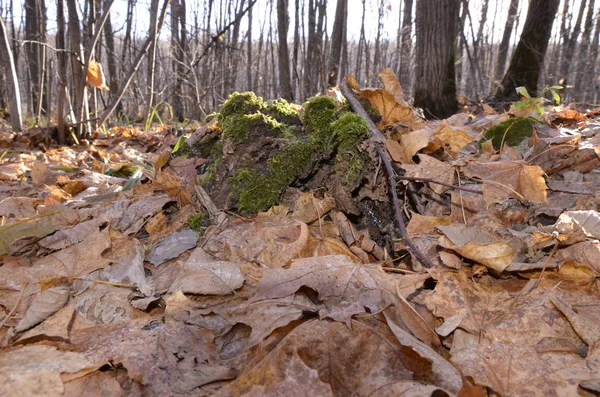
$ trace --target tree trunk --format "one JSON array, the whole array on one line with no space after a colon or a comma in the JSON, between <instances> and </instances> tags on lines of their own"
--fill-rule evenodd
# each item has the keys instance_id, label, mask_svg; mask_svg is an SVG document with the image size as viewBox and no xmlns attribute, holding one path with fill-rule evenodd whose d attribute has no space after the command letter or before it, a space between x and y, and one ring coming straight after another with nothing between
<instances>
[{"instance_id":1,"label":"tree trunk","mask_svg":"<svg viewBox=\"0 0 600 397\"><path fill-rule=\"evenodd\" d=\"M71 66L73 74L73 82L74 102L73 109L75 110L77 119L75 122L80 122L87 118L88 110L87 102L85 92L85 75L83 62L85 62L85 57L81 39L80 16L78 10L78 5L76 0L67 0L68 15L68 26L71 52L77 56L71 56ZM77 136L81 137L85 135L89 132L91 126L83 123L79 123ZM79 86L83 83L83 87Z\"/></svg>"},{"instance_id":2,"label":"tree trunk","mask_svg":"<svg viewBox=\"0 0 600 397\"><path fill-rule=\"evenodd\" d=\"M104 27L104 33L107 55L107 63L108 67L110 95L111 99L114 97L118 89L118 85L119 77L117 73L117 65L116 61L117 59L114 42L114 35L110 18L110 13L108 19ZM103 7L105 13L109 12L109 8L111 4L109 0L104 0ZM116 109L117 115L120 116L123 112L122 104L119 102Z\"/></svg>"},{"instance_id":3,"label":"tree trunk","mask_svg":"<svg viewBox=\"0 0 600 397\"><path fill-rule=\"evenodd\" d=\"M67 61L65 31L64 0L57 0L57 31L56 36L57 58L58 80L58 85L57 94L58 98L57 113L58 137L58 143L62 145L66 143L66 134L65 111L67 88Z\"/></svg>"},{"instance_id":4,"label":"tree trunk","mask_svg":"<svg viewBox=\"0 0 600 397\"><path fill-rule=\"evenodd\" d=\"M28 42L25 47L27 57L28 75L28 89L30 96L30 112L35 114L37 109L40 105L44 110L47 105L47 101L46 97L43 93L43 88L41 83L43 79L42 73L45 54L45 46L41 43L45 43L46 21L45 5L43 0L31 0L25 2L25 38Z\"/></svg>"},{"instance_id":5,"label":"tree trunk","mask_svg":"<svg viewBox=\"0 0 600 397\"><path fill-rule=\"evenodd\" d=\"M331 48L328 69L328 88L337 85L340 60L342 48L344 28L346 24L346 16L347 0L338 0L337 3L331 42Z\"/></svg>"},{"instance_id":6,"label":"tree trunk","mask_svg":"<svg viewBox=\"0 0 600 397\"><path fill-rule=\"evenodd\" d=\"M411 39L412 31L412 20L413 0L404 0L404 7L402 23L401 43L400 62L400 69L398 74L401 85L405 90L406 94L411 87L410 80L411 72L411 65L412 37Z\"/></svg>"},{"instance_id":7,"label":"tree trunk","mask_svg":"<svg viewBox=\"0 0 600 397\"><path fill-rule=\"evenodd\" d=\"M159 0L151 0L150 13L150 20L149 37L151 40L147 66L147 81L146 104L146 110L144 119L146 120L146 125L150 125L154 98L155 71L156 57L156 53L158 38L158 10Z\"/></svg>"},{"instance_id":8,"label":"tree trunk","mask_svg":"<svg viewBox=\"0 0 600 397\"><path fill-rule=\"evenodd\" d=\"M423 109L427 118L445 118L455 113L458 108L456 96L455 69L454 64L455 58L454 47L459 17L460 0L417 0L416 19L416 80L414 105Z\"/></svg>"},{"instance_id":9,"label":"tree trunk","mask_svg":"<svg viewBox=\"0 0 600 397\"><path fill-rule=\"evenodd\" d=\"M4 72L8 84L9 104L9 109L11 116L11 125L14 131L22 132L21 107L20 91L18 84L18 79L15 66L7 30L3 20L0 15L0 58L1 66Z\"/></svg>"},{"instance_id":10,"label":"tree trunk","mask_svg":"<svg viewBox=\"0 0 600 397\"><path fill-rule=\"evenodd\" d=\"M508 14L502 38L498 50L497 58L492 77L492 83L494 86L494 92L496 89L496 80L502 76L504 72L510 41L518 9L518 4L519 0L511 0L509 7Z\"/></svg>"},{"instance_id":11,"label":"tree trunk","mask_svg":"<svg viewBox=\"0 0 600 397\"><path fill-rule=\"evenodd\" d=\"M567 85L570 83L569 74L570 68L575 52L576 45L581 31L581 25L584 13L584 11L587 1L585 0L581 0L577 18L570 36L567 31L565 38L563 36L563 52L561 56L560 71L560 78L563 82L564 88L562 94L569 97Z\"/></svg>"},{"instance_id":12,"label":"tree trunk","mask_svg":"<svg viewBox=\"0 0 600 397\"><path fill-rule=\"evenodd\" d=\"M595 0L589 0L588 9L585 20L583 33L581 39L577 60L578 59L575 83L575 94L578 100L587 99L588 96L587 87L584 82L588 75L592 74L589 53L591 38L593 27L594 6Z\"/></svg>"},{"instance_id":13,"label":"tree trunk","mask_svg":"<svg viewBox=\"0 0 600 397\"><path fill-rule=\"evenodd\" d=\"M100 117L100 124L105 123L109 116L115 109L119 101L120 101L140 66L144 57L149 51L152 46L152 43L156 38L151 32L150 35L141 46L141 49L133 63L125 79L120 86L119 92L115 99L113 99L109 105L104 111ZM159 32L163 24L168 6L170 0L165 0L163 4L162 9L158 17L158 22L156 31Z\"/></svg>"},{"instance_id":14,"label":"tree trunk","mask_svg":"<svg viewBox=\"0 0 600 397\"><path fill-rule=\"evenodd\" d=\"M171 45L172 69L175 75L175 79L173 95L173 116L176 121L184 121L184 112L182 98L183 94L182 89L182 79L184 71L184 55L186 51L186 28L185 5L185 0L172 0L171 5Z\"/></svg>"},{"instance_id":15,"label":"tree trunk","mask_svg":"<svg viewBox=\"0 0 600 397\"><path fill-rule=\"evenodd\" d=\"M278 36L279 43L278 52L279 83L280 89L281 97L289 101L293 101L293 96L290 73L290 67L287 36L288 36L289 21L288 8L288 0L277 0L277 14Z\"/></svg>"},{"instance_id":16,"label":"tree trunk","mask_svg":"<svg viewBox=\"0 0 600 397\"><path fill-rule=\"evenodd\" d=\"M531 0L522 34L516 49L512 57L509 68L502 81L502 86L495 95L502 100L517 100L518 96L515 89L523 85L532 96L536 95L538 80L550 37L554 18L561 0Z\"/></svg>"}]
</instances>

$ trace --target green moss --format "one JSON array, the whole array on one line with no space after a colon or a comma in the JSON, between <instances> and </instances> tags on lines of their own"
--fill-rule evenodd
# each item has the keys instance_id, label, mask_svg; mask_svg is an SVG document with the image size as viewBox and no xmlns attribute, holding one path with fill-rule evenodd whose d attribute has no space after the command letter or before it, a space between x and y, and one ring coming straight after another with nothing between
<instances>
[{"instance_id":1,"label":"green moss","mask_svg":"<svg viewBox=\"0 0 600 397\"><path fill-rule=\"evenodd\" d=\"M336 110L339 104L335 99L327 96L317 96L309 99L304 105L304 110L302 116L302 122L306 131L311 134L318 134L319 136L330 135L331 128L330 124L335 118Z\"/></svg>"},{"instance_id":2,"label":"green moss","mask_svg":"<svg viewBox=\"0 0 600 397\"><path fill-rule=\"evenodd\" d=\"M194 214L193 214L188 217L187 222L188 226L193 230L199 233L203 233L207 226L206 222L205 215L204 213L199 212Z\"/></svg>"},{"instance_id":3,"label":"green moss","mask_svg":"<svg viewBox=\"0 0 600 397\"><path fill-rule=\"evenodd\" d=\"M268 133L288 137L292 129L284 122L292 119L294 113L287 101L282 100L274 101L271 105L267 105L261 97L257 97L253 92L238 93L236 92L229 97L222 105L218 117L219 125L225 138L234 138L241 142L245 141L249 137L251 132Z\"/></svg>"},{"instance_id":4,"label":"green moss","mask_svg":"<svg viewBox=\"0 0 600 397\"><path fill-rule=\"evenodd\" d=\"M361 97L357 98L362 105L366 112L374 123L378 123L382 118L382 117L379 113L371 104L371 103L368 98Z\"/></svg>"},{"instance_id":5,"label":"green moss","mask_svg":"<svg viewBox=\"0 0 600 397\"><path fill-rule=\"evenodd\" d=\"M236 114L239 115L252 114L264 109L268 106L262 97L258 97L254 92L242 92L244 93L235 92L228 97L228 98L222 105L219 113L219 117L225 117Z\"/></svg>"},{"instance_id":6,"label":"green moss","mask_svg":"<svg viewBox=\"0 0 600 397\"><path fill-rule=\"evenodd\" d=\"M208 124L214 120L218 118L219 114L218 112L213 112L209 114L204 118L204 123Z\"/></svg>"},{"instance_id":7,"label":"green moss","mask_svg":"<svg viewBox=\"0 0 600 397\"><path fill-rule=\"evenodd\" d=\"M256 213L277 204L282 190L279 183L268 175L260 174L253 170L248 168L243 168L238 170L236 174L230 179L232 186L232 191L238 199L237 208L241 213Z\"/></svg>"},{"instance_id":8,"label":"green moss","mask_svg":"<svg viewBox=\"0 0 600 397\"><path fill-rule=\"evenodd\" d=\"M273 117L278 121L290 125L294 125L299 123L299 116L297 112L290 106L289 102L284 99L276 99L269 104L267 108L266 113Z\"/></svg>"},{"instance_id":9,"label":"green moss","mask_svg":"<svg viewBox=\"0 0 600 397\"><path fill-rule=\"evenodd\" d=\"M297 136L292 133L294 123L298 121L298 115L285 100L276 100L269 105L256 107L242 104L248 102L253 103L256 97L247 95L242 98L241 94L237 94L234 102L229 100L224 103L219 122L225 138L229 136L242 140L247 138L254 127L268 130L287 140L286 144L268 160L266 172L259 172L251 168L240 168L230 179L233 197L237 199L237 208L241 213L254 214L279 203L280 196L287 186L305 173L317 155L327 159L333 150L338 149L336 160L342 162L340 172L344 172L347 183L354 184L362 175L367 162L356 148L356 144L368 136L368 126L365 120L353 113L342 111L343 107L334 98L323 96L312 98L306 102L301 116L304 130L308 135ZM231 110L250 108L253 112L239 114Z\"/></svg>"},{"instance_id":10,"label":"green moss","mask_svg":"<svg viewBox=\"0 0 600 397\"><path fill-rule=\"evenodd\" d=\"M519 145L523 140L531 137L533 130L532 121L535 121L528 117L516 117L491 127L484 133L484 138L491 140L495 149L500 149L502 144L514 147Z\"/></svg>"},{"instance_id":11,"label":"green moss","mask_svg":"<svg viewBox=\"0 0 600 397\"><path fill-rule=\"evenodd\" d=\"M348 112L341 115L338 120L334 121L331 126L336 144L339 148L340 151L344 151L355 148L356 144L368 137L369 131L369 127L366 121L362 117L357 114Z\"/></svg>"}]
</instances>

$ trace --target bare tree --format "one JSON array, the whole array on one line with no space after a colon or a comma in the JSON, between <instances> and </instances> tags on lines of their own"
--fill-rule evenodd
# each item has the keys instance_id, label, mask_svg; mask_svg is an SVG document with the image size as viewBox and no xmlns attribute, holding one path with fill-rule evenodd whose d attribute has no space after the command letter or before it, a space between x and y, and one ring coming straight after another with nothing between
<instances>
[{"instance_id":1,"label":"bare tree","mask_svg":"<svg viewBox=\"0 0 600 397\"><path fill-rule=\"evenodd\" d=\"M564 32L560 68L560 76L563 82L564 88L563 94L567 95L567 85L569 81L569 72L571 64L573 61L573 56L575 52L575 46L578 40L579 35L581 31L581 23L583 18L586 0L581 0L577 18L570 35L568 31Z\"/></svg>"},{"instance_id":2,"label":"bare tree","mask_svg":"<svg viewBox=\"0 0 600 397\"><path fill-rule=\"evenodd\" d=\"M44 0L31 0L25 2L25 35L26 41L25 48L28 60L27 64L28 68L28 91L30 95L31 105L30 110L33 112L44 111L47 106L47 101L43 85L45 70L46 47L44 46L46 39L45 35L46 29L46 9Z\"/></svg>"},{"instance_id":3,"label":"bare tree","mask_svg":"<svg viewBox=\"0 0 600 397\"><path fill-rule=\"evenodd\" d=\"M519 99L515 89L516 87L523 86L528 90L531 95L535 95L537 90L537 83L548 45L549 40L555 15L558 9L560 0L531 0L522 34L516 49L512 57L510 65L502 81L502 86L496 93L497 98L512 100Z\"/></svg>"},{"instance_id":4,"label":"bare tree","mask_svg":"<svg viewBox=\"0 0 600 397\"><path fill-rule=\"evenodd\" d=\"M346 25L347 5L347 0L338 0L337 3L331 42L331 47L328 70L328 87L334 86L337 84L340 60L342 49L344 29Z\"/></svg>"},{"instance_id":5,"label":"bare tree","mask_svg":"<svg viewBox=\"0 0 600 397\"><path fill-rule=\"evenodd\" d=\"M423 108L426 116L430 118L444 118L454 114L457 110L456 90L454 60L455 60L454 43L456 36L459 17L460 0L418 0L416 11L416 79L414 101L415 106Z\"/></svg>"},{"instance_id":6,"label":"bare tree","mask_svg":"<svg viewBox=\"0 0 600 397\"><path fill-rule=\"evenodd\" d=\"M8 34L3 20L0 15L0 62L8 83L9 105L11 116L11 125L14 131L22 131L21 108L21 101L20 92L18 84L18 80Z\"/></svg>"},{"instance_id":7,"label":"bare tree","mask_svg":"<svg viewBox=\"0 0 600 397\"><path fill-rule=\"evenodd\" d=\"M292 102L293 98L293 93L291 84L290 67L287 36L288 36L289 23L288 6L288 0L277 0L277 15L278 37L279 42L278 51L278 62L279 82L281 97Z\"/></svg>"},{"instance_id":8,"label":"bare tree","mask_svg":"<svg viewBox=\"0 0 600 397\"><path fill-rule=\"evenodd\" d=\"M513 30L518 9L518 4L519 0L511 0L503 34L502 39L498 48L498 53L492 76L492 82L495 86L495 81L503 75L505 67L511 35Z\"/></svg>"}]
</instances>

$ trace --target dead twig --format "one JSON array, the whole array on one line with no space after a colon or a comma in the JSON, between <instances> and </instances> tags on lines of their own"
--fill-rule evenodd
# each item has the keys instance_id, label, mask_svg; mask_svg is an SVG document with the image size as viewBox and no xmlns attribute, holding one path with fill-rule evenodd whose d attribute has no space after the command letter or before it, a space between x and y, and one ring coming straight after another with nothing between
<instances>
[{"instance_id":1,"label":"dead twig","mask_svg":"<svg viewBox=\"0 0 600 397\"><path fill-rule=\"evenodd\" d=\"M349 103L352 110L365 119L369 126L369 132L375 144L378 155L382 162L387 175L388 183L388 191L391 196L392 204L394 211L394 218L401 235L405 240L411 252L419 262L420 262L427 268L435 267L433 263L419 248L410 238L406 230L406 226L404 218L401 212L401 207L396 188L396 175L393 169L391 161L383 147L385 140L386 139L370 118L352 91L348 86L344 79L340 85L341 91Z\"/></svg>"}]
</instances>

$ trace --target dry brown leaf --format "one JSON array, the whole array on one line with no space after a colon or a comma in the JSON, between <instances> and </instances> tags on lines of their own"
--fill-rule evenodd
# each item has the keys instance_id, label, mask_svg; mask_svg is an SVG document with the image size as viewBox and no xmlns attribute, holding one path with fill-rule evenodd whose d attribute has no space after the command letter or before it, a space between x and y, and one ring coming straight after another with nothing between
<instances>
[{"instance_id":1,"label":"dry brown leaf","mask_svg":"<svg viewBox=\"0 0 600 397\"><path fill-rule=\"evenodd\" d=\"M406 170L406 176L411 177L432 179L436 181L452 185L454 184L455 174L454 167L451 165L440 161L430 156L423 154L419 154L419 164L415 165L404 164L401 167ZM433 191L438 194L442 194L449 188L442 185L429 182L428 184Z\"/></svg>"},{"instance_id":2,"label":"dry brown leaf","mask_svg":"<svg viewBox=\"0 0 600 397\"><path fill-rule=\"evenodd\" d=\"M312 377L321 381L308 383L301 389L311 395L320 395L330 391L337 396L347 395L364 396L376 395L392 396L395 391L409 389L410 395L421 396L430 395L432 388L441 392L457 393L458 389L449 388L445 390L446 385L453 386L453 381L442 376L431 376L430 356L420 356L409 349L403 348L396 343L389 343L390 331L383 328L375 329L376 323L364 325L353 322L352 331L345 325L337 322L312 320L297 326L280 341L266 346L265 358L253 364L234 381L224 387L219 395L247 395L253 390L265 395L277 395L274 391L282 390L281 385L295 384L302 380L306 382L307 370L296 374L288 369L295 364L296 353L306 366L316 372ZM410 381L420 379L421 385L416 385ZM257 389L255 385L261 385L265 388Z\"/></svg>"},{"instance_id":3,"label":"dry brown leaf","mask_svg":"<svg viewBox=\"0 0 600 397\"><path fill-rule=\"evenodd\" d=\"M403 90L397 77L391 68L388 67L377 74L381 79L384 85L385 90L393 95L395 102L402 106L408 106L404 98Z\"/></svg>"},{"instance_id":4,"label":"dry brown leaf","mask_svg":"<svg viewBox=\"0 0 600 397\"><path fill-rule=\"evenodd\" d=\"M65 341L69 341L69 330L75 310L74 304L70 303L63 307L40 324L33 328L22 333L19 337L18 342L21 343L26 340L35 338L37 340L45 338L53 340L61 339Z\"/></svg>"},{"instance_id":5,"label":"dry brown leaf","mask_svg":"<svg viewBox=\"0 0 600 397\"><path fill-rule=\"evenodd\" d=\"M434 152L441 148L452 156L456 157L462 148L473 141L475 137L472 137L463 129L454 128L448 125L447 121L443 121L440 125L432 134L432 141L427 146L426 150L430 152Z\"/></svg>"},{"instance_id":6,"label":"dry brown leaf","mask_svg":"<svg viewBox=\"0 0 600 397\"><path fill-rule=\"evenodd\" d=\"M0 394L4 396L62 396L64 389L61 374L75 373L86 370L91 371L102 366L105 362L97 361L85 354L71 351L60 351L51 346L33 345L13 349L0 355Z\"/></svg>"},{"instance_id":7,"label":"dry brown leaf","mask_svg":"<svg viewBox=\"0 0 600 397\"><path fill-rule=\"evenodd\" d=\"M539 166L530 166L523 162L510 162L473 163L463 168L465 175L470 178L475 177L483 180L483 190L485 203L489 206L495 203L501 203L510 197L527 200L540 203L546 203L546 184L543 177L544 172Z\"/></svg>"},{"instance_id":8,"label":"dry brown leaf","mask_svg":"<svg viewBox=\"0 0 600 397\"><path fill-rule=\"evenodd\" d=\"M458 366L465 376L471 376L477 384L487 386L499 395L508 396L526 395L537 396L578 396L578 384L583 381L592 378L591 372L585 365L584 360L576 355L556 352L539 353L531 347L504 342L498 342L489 346L485 345L475 346L460 350L451 358L451 362Z\"/></svg>"},{"instance_id":9,"label":"dry brown leaf","mask_svg":"<svg viewBox=\"0 0 600 397\"><path fill-rule=\"evenodd\" d=\"M600 273L600 242L596 241L589 241L581 242L559 250L556 255L558 259L573 260L579 263L589 265L596 273Z\"/></svg>"},{"instance_id":10,"label":"dry brown leaf","mask_svg":"<svg viewBox=\"0 0 600 397\"><path fill-rule=\"evenodd\" d=\"M22 332L29 329L43 321L65 306L69 298L70 294L68 287L56 287L45 290L35 298L22 319L17 324L15 328L15 332Z\"/></svg>"},{"instance_id":11,"label":"dry brown leaf","mask_svg":"<svg viewBox=\"0 0 600 397\"><path fill-rule=\"evenodd\" d=\"M292 216L302 222L309 224L325 216L329 211L335 207L335 200L331 197L327 197L323 199L318 199L310 192L305 192L296 200Z\"/></svg>"},{"instance_id":12,"label":"dry brown leaf","mask_svg":"<svg viewBox=\"0 0 600 397\"><path fill-rule=\"evenodd\" d=\"M351 259L344 255L333 255L320 257L297 259L293 261L289 269L267 269L259 283L255 294L251 301L257 301L265 299L276 299L292 295L304 286L308 287L318 292L320 298L329 310L346 302L358 301L365 307L374 312L381 309L382 301L385 294L395 293L393 285L387 278L379 265L367 265L355 264Z\"/></svg>"},{"instance_id":13,"label":"dry brown leaf","mask_svg":"<svg viewBox=\"0 0 600 397\"><path fill-rule=\"evenodd\" d=\"M106 84L106 80L105 76L103 72L102 66L100 63L90 59L86 76L86 82L93 87L103 89L110 91L109 87Z\"/></svg>"},{"instance_id":14,"label":"dry brown leaf","mask_svg":"<svg viewBox=\"0 0 600 397\"><path fill-rule=\"evenodd\" d=\"M413 122L414 116L413 109L405 105L404 106L396 102L394 94L391 93L383 89L365 89L360 92L362 96L368 99L372 107L381 115L382 119L377 124L378 129L383 129L386 127L399 122L410 126Z\"/></svg>"},{"instance_id":15,"label":"dry brown leaf","mask_svg":"<svg viewBox=\"0 0 600 397\"><path fill-rule=\"evenodd\" d=\"M156 317L133 320L126 322L91 327L72 333L71 338L73 349L86 352L86 357L90 360L102 362L119 362L126 368L129 378L144 385L145 391L151 395L171 395L188 393L199 387L210 383L234 378L236 374L230 367L221 365L213 340L214 336L210 332L175 321L170 318Z\"/></svg>"},{"instance_id":16,"label":"dry brown leaf","mask_svg":"<svg viewBox=\"0 0 600 397\"><path fill-rule=\"evenodd\" d=\"M501 272L509 266L517 253L505 242L494 241L479 230L470 227L462 226L440 226L438 227L445 235L439 238L439 244L443 247L454 251L465 257L481 264L498 272Z\"/></svg>"},{"instance_id":17,"label":"dry brown leaf","mask_svg":"<svg viewBox=\"0 0 600 397\"><path fill-rule=\"evenodd\" d=\"M349 88L354 89L352 90L360 91L360 86L353 75L346 75L345 78Z\"/></svg>"}]
</instances>

